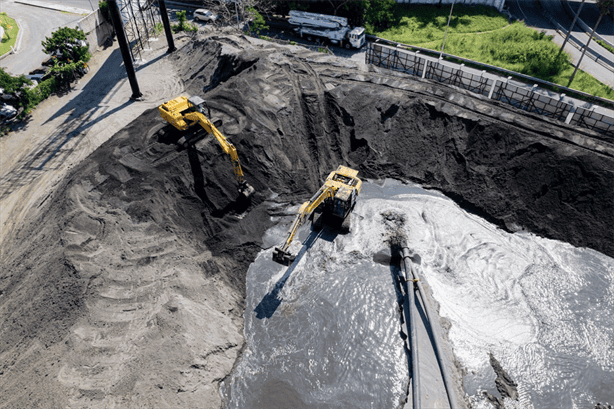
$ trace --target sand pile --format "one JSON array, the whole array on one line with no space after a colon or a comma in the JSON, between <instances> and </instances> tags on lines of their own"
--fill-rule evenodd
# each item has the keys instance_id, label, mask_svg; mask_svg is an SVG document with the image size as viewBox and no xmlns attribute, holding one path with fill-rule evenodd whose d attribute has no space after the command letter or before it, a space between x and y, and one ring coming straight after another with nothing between
<instances>
[{"instance_id":1,"label":"sand pile","mask_svg":"<svg viewBox=\"0 0 614 409\"><path fill-rule=\"evenodd\" d=\"M290 46L283 46L241 37L197 39L170 57L184 80L187 93L207 98L214 119L222 121L221 131L236 145L247 180L258 191L249 207L236 202L236 186L229 160L212 139L206 138L193 149L178 152L156 109L147 112L107 142L72 172L51 196L45 198L3 252L0 284L0 407L219 407L218 385L229 373L243 345L243 310L247 267L260 249L262 233L271 225L272 201L296 203L310 197L333 167L341 163L359 169L362 178L404 177L442 190L468 208L508 229L525 229L614 256L612 201L614 148L586 131L574 130L471 97L465 93Z\"/></svg>"}]
</instances>

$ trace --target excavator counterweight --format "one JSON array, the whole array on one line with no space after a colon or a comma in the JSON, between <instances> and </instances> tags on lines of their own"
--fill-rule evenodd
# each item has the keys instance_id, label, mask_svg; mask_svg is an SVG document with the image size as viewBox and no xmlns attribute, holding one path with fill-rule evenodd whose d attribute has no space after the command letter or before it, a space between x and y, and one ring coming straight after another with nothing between
<instances>
[{"instance_id":1,"label":"excavator counterweight","mask_svg":"<svg viewBox=\"0 0 614 409\"><path fill-rule=\"evenodd\" d=\"M338 225L345 234L349 231L349 227L350 215L355 205L357 197L360 192L362 181L357 177L358 171L344 166L339 166L336 170L330 173L324 184L309 201L305 202L300 208L296 217L292 225L287 234L284 244L280 247L275 248L272 257L273 261L286 265L290 265L295 259L288 249L297 231L312 215L317 210L323 213L319 216L318 221L322 218L331 224Z\"/></svg>"},{"instance_id":2,"label":"excavator counterweight","mask_svg":"<svg viewBox=\"0 0 614 409\"><path fill-rule=\"evenodd\" d=\"M218 142L224 152L229 155L232 163L234 173L238 183L238 191L241 196L247 199L255 192L255 189L243 180L243 173L236 148L226 138L214 125L204 113L204 109L208 108L205 101L196 95L190 98L180 96L159 106L159 112L163 119L165 120L178 130L183 131L187 130L198 123L208 134L213 136ZM179 144L186 147L197 142L200 138L188 138L184 137L179 140ZM207 113L211 117L210 112Z\"/></svg>"}]
</instances>

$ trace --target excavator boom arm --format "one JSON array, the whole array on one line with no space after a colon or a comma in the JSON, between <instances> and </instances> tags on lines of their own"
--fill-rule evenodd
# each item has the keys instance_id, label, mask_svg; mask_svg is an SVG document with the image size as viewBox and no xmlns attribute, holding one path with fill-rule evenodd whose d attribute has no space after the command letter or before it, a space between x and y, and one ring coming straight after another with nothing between
<instances>
[{"instance_id":1,"label":"excavator boom arm","mask_svg":"<svg viewBox=\"0 0 614 409\"><path fill-rule=\"evenodd\" d=\"M284 264L289 264L293 259L288 252L288 249L298 230L318 207L323 202L328 198L332 198L335 193L335 188L330 186L325 185L319 189L317 193L307 202L303 203L299 210L297 215L290 229L287 234L285 242L280 248L276 248L273 256L275 260Z\"/></svg>"},{"instance_id":2,"label":"excavator boom arm","mask_svg":"<svg viewBox=\"0 0 614 409\"><path fill-rule=\"evenodd\" d=\"M253 187L243 180L244 176L236 149L213 124L203 113L205 108L210 112L206 103L202 98L195 96L188 98L184 96L180 96L163 104L158 107L160 115L165 120L177 129L181 131L185 131L197 123L209 134L214 136L220 145L223 151L230 156L234 172L239 186L238 189L241 196L246 199L250 197L255 191ZM187 147L187 141L181 142L182 138L178 141L185 147Z\"/></svg>"},{"instance_id":3,"label":"excavator boom arm","mask_svg":"<svg viewBox=\"0 0 614 409\"><path fill-rule=\"evenodd\" d=\"M233 144L230 143L225 137L213 124L205 115L199 112L191 112L184 115L184 118L194 123L199 123L204 130L215 137L224 152L230 156L233 167L233 170L239 184L243 183L243 173L237 151Z\"/></svg>"}]
</instances>

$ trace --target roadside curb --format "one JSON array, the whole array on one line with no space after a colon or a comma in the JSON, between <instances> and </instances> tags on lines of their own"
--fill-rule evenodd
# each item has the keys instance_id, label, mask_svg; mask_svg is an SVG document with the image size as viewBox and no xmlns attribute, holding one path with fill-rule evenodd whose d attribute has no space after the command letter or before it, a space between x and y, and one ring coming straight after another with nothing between
<instances>
[{"instance_id":1,"label":"roadside curb","mask_svg":"<svg viewBox=\"0 0 614 409\"><path fill-rule=\"evenodd\" d=\"M21 43L23 38L23 33L24 31L22 25L21 25L19 20L15 20L17 25L19 29L18 36L14 49L15 49L15 53L18 53L21 47Z\"/></svg>"},{"instance_id":2,"label":"roadside curb","mask_svg":"<svg viewBox=\"0 0 614 409\"><path fill-rule=\"evenodd\" d=\"M57 4L47 3L39 1L33 0L15 0L15 3L53 10L66 12L76 14L90 14L93 10L89 10Z\"/></svg>"},{"instance_id":3,"label":"roadside curb","mask_svg":"<svg viewBox=\"0 0 614 409\"><path fill-rule=\"evenodd\" d=\"M16 54L19 50L20 44L21 46L21 41L23 37L23 30L20 24L19 25L19 20L15 19L15 22L18 27L18 37L16 41L14 49ZM0 61L1 61L11 54L13 54L14 53L10 51L0 56Z\"/></svg>"}]
</instances>

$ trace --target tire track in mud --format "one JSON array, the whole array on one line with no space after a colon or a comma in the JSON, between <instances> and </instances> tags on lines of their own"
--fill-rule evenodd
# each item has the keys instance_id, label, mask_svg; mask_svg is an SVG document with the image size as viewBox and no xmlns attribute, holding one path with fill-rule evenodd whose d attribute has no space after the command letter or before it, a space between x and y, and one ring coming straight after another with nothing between
<instances>
[{"instance_id":1,"label":"tire track in mud","mask_svg":"<svg viewBox=\"0 0 614 409\"><path fill-rule=\"evenodd\" d=\"M71 407L106 407L120 404L127 393L146 395L145 400L154 404L167 394L181 394L178 400L185 407L201 405L203 401L218 402L220 398L213 386L232 365L241 343L241 335L231 317L220 314L219 307L232 310L239 301L223 281L203 278L203 271L219 268L208 251L197 253L188 228L170 225L166 219L159 219L143 206L143 199L130 190L119 196L106 196L111 186L104 186L119 176L127 184L141 173L157 172L151 161L164 165L159 151L149 141L152 131L134 137L143 148L137 151L120 147L114 151L118 164L113 167L101 166L94 176L96 183L90 179L72 184L69 190L73 210L65 223L62 237L65 256L88 281L83 314L71 329L69 340L73 353L62 360L57 380L69 391L68 398ZM137 181L151 202L164 200L152 185L152 180ZM212 322L225 322L218 328L212 328L211 314L217 317ZM164 156L177 157L175 152Z\"/></svg>"},{"instance_id":2,"label":"tire track in mud","mask_svg":"<svg viewBox=\"0 0 614 409\"><path fill-rule=\"evenodd\" d=\"M103 235L98 228L91 229L93 212L97 220L105 220L105 209L97 210L91 207L96 196L78 192L75 198L83 212L72 218L64 232L66 255L80 269L80 274L89 276L88 296L85 306L89 312L88 316L82 319L72 329L71 341L75 353L65 360L58 376L60 382L74 391L70 399L73 405L82 406L83 396L112 395L114 386L128 381L132 375L130 365L138 356L138 343L147 336L153 320L169 299L168 293L164 291L165 281L174 274L170 257L176 249L176 239L146 222L126 229L132 223L110 219L104 224L109 225ZM101 275L100 267L109 260L113 260L114 269ZM109 402L90 402L94 408ZM109 241L120 241L120 247L111 246Z\"/></svg>"},{"instance_id":3,"label":"tire track in mud","mask_svg":"<svg viewBox=\"0 0 614 409\"><path fill-rule=\"evenodd\" d=\"M317 168L320 172L315 176L318 181L326 175L321 171L327 164L335 162L330 150L339 152L334 145L328 144L329 134L329 120L328 103L326 95L327 91L317 71L312 68L309 62L299 57L294 57L292 61L296 64L290 68L284 66L283 68L291 82L295 97L301 112L303 113L300 117L303 123L303 127L297 128L302 131L306 138L310 153L314 159Z\"/></svg>"}]
</instances>

